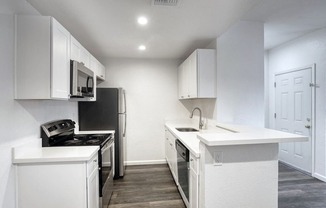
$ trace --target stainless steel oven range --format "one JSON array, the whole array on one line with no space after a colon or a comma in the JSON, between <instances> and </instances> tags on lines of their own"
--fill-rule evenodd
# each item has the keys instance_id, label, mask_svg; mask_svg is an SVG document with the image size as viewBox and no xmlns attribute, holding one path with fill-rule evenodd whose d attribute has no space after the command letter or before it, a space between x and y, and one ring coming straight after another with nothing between
<instances>
[{"instance_id":1,"label":"stainless steel oven range","mask_svg":"<svg viewBox=\"0 0 326 208\"><path fill-rule=\"evenodd\" d=\"M41 129L42 147L63 146L82 146L97 145L101 147L98 153L99 167L99 195L100 201L99 207L103 208L108 206L112 194L113 188L114 166L114 135L112 134L93 133L87 134L74 134L75 122L69 119L59 120L46 123L41 125Z\"/></svg>"}]
</instances>

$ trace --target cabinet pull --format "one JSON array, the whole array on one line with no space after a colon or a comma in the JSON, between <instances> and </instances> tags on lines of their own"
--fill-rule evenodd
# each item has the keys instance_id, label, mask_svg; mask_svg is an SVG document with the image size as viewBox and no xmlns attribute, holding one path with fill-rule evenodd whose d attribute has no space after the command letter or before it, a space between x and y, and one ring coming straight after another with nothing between
<instances>
[{"instance_id":1,"label":"cabinet pull","mask_svg":"<svg viewBox=\"0 0 326 208\"><path fill-rule=\"evenodd\" d=\"M96 159L92 161L95 163L98 161Z\"/></svg>"}]
</instances>

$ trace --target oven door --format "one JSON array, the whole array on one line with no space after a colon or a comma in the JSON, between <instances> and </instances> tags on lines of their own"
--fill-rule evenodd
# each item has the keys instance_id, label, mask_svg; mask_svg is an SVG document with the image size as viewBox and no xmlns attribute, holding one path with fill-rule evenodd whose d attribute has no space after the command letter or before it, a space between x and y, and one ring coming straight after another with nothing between
<instances>
[{"instance_id":1,"label":"oven door","mask_svg":"<svg viewBox=\"0 0 326 208\"><path fill-rule=\"evenodd\" d=\"M114 139L111 139L108 143L101 148L101 152L100 167L100 173L99 171L100 177L100 198L101 206L100 208L109 206L108 205L113 191L113 187L114 167Z\"/></svg>"}]
</instances>

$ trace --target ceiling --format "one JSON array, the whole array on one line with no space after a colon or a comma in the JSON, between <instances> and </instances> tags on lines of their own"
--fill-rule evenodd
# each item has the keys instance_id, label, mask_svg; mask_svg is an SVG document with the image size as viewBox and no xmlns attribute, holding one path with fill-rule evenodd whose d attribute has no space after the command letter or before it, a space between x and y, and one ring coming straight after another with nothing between
<instances>
[{"instance_id":1,"label":"ceiling","mask_svg":"<svg viewBox=\"0 0 326 208\"><path fill-rule=\"evenodd\" d=\"M182 0L178 6L153 6L150 0L27 0L43 15L53 16L70 31L75 38L97 58L113 57L130 58L154 58L173 59L184 58L190 54L194 49L206 47L209 43L228 29L231 25L240 20L260 21L265 23L265 48L268 49L290 40L301 36L307 33L326 26L326 0ZM139 26L136 19L140 16L146 16L149 23L145 26ZM142 44L148 48L144 51L139 51L138 46Z\"/></svg>"},{"instance_id":2,"label":"ceiling","mask_svg":"<svg viewBox=\"0 0 326 208\"><path fill-rule=\"evenodd\" d=\"M297 38L314 31L326 27L326 0L263 0L260 4L256 5L252 10L245 15L242 19L264 22L265 42L265 49L271 49L281 44Z\"/></svg>"}]
</instances>

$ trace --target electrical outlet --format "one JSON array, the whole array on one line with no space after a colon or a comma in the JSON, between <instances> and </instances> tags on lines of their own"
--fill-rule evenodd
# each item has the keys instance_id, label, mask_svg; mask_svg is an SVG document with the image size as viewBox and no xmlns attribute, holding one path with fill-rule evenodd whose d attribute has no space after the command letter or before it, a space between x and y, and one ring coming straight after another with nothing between
<instances>
[{"instance_id":1,"label":"electrical outlet","mask_svg":"<svg viewBox=\"0 0 326 208\"><path fill-rule=\"evenodd\" d=\"M223 152L219 151L217 152L215 152L213 153L214 157L214 161L213 165L216 166L222 166L223 160Z\"/></svg>"}]
</instances>

